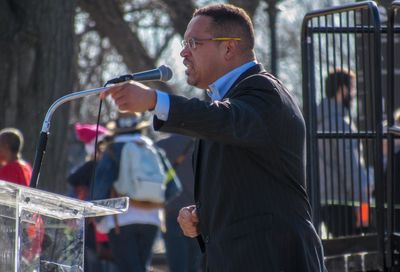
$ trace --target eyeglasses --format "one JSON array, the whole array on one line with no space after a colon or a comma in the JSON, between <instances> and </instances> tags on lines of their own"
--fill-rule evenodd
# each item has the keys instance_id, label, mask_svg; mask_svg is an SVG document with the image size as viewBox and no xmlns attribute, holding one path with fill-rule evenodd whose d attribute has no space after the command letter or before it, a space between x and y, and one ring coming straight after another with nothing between
<instances>
[{"instance_id":1,"label":"eyeglasses","mask_svg":"<svg viewBox=\"0 0 400 272\"><path fill-rule=\"evenodd\" d=\"M200 42L209 41L226 41L233 40L240 41L241 39L242 38L224 37L218 37L214 38L202 39L191 38L184 40L181 41L182 48L186 48L187 47L190 49L195 49L197 44L200 44Z\"/></svg>"}]
</instances>

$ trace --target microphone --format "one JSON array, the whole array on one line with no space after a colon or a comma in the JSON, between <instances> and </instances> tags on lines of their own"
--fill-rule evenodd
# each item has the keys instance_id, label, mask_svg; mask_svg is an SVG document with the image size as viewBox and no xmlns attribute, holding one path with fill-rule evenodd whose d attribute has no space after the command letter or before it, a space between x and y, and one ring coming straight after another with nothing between
<instances>
[{"instance_id":1,"label":"microphone","mask_svg":"<svg viewBox=\"0 0 400 272\"><path fill-rule=\"evenodd\" d=\"M166 65L162 65L156 69L149 70L141 72L130 74L123 75L113 79L107 81L106 85L119 83L131 80L140 81L138 82L151 81L162 81L164 82L169 80L172 78L173 74L172 70L167 66Z\"/></svg>"}]
</instances>

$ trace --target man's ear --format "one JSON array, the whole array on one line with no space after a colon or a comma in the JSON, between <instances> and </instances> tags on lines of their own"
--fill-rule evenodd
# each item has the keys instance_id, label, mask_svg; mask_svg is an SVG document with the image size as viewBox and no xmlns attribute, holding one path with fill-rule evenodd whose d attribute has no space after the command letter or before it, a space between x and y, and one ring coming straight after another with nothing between
<instances>
[{"instance_id":1,"label":"man's ear","mask_svg":"<svg viewBox=\"0 0 400 272\"><path fill-rule=\"evenodd\" d=\"M226 60L229 60L233 58L237 53L239 49L238 46L239 46L238 41L233 40L229 40L224 42L225 44L225 56Z\"/></svg>"}]
</instances>

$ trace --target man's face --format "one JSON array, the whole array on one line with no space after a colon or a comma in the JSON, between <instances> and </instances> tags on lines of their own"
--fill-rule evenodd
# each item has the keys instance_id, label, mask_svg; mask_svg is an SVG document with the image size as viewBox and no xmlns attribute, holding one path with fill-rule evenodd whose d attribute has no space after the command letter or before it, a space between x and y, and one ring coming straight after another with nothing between
<instances>
[{"instance_id":1,"label":"man's face","mask_svg":"<svg viewBox=\"0 0 400 272\"><path fill-rule=\"evenodd\" d=\"M351 83L350 88L345 85L344 85L339 88L339 92L342 97L342 104L349 110L351 110L352 104L353 101L356 94L356 90L354 85L355 84ZM342 94L343 92L343 96Z\"/></svg>"},{"instance_id":2,"label":"man's face","mask_svg":"<svg viewBox=\"0 0 400 272\"><path fill-rule=\"evenodd\" d=\"M218 78L224 74L223 42L207 40L213 37L210 30L212 29L212 18L208 16L195 16L190 22L187 27L184 37L185 40L193 39L199 41L195 43L195 48L189 48L189 46L184 47L180 54L183 58L183 63L186 67L185 73L187 77L187 83L190 85L205 89Z\"/></svg>"}]
</instances>

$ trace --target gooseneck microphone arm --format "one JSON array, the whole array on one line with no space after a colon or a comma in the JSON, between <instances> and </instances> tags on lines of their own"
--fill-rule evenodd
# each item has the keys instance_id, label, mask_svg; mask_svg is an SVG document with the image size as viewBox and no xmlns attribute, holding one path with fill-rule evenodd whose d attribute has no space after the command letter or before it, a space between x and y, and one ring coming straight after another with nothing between
<instances>
[{"instance_id":1,"label":"gooseneck microphone arm","mask_svg":"<svg viewBox=\"0 0 400 272\"><path fill-rule=\"evenodd\" d=\"M35 188L37 187L40 170L42 162L46 148L48 136L50 130L51 120L53 114L58 107L65 103L70 101L88 96L99 94L109 89L109 87L101 87L99 88L91 89L72 93L64 96L58 99L51 105L46 114L44 120L40 134L39 139L38 145L36 151L30 182L30 187Z\"/></svg>"},{"instance_id":2,"label":"gooseneck microphone arm","mask_svg":"<svg viewBox=\"0 0 400 272\"><path fill-rule=\"evenodd\" d=\"M70 101L88 96L99 94L109 89L109 87L102 87L98 88L92 89L71 93L60 98L55 101L50 107L47 113L46 113L42 128L39 139L38 148L37 146L34 162L30 183L30 187L36 188L38 183L39 174L41 166L47 143L50 127L50 123L52 115L57 108L63 104ZM167 81L171 79L173 75L172 71L167 65L162 65L156 69L121 76L108 81L105 85L106 86L109 84L115 84L129 80L142 81Z\"/></svg>"}]
</instances>

